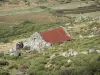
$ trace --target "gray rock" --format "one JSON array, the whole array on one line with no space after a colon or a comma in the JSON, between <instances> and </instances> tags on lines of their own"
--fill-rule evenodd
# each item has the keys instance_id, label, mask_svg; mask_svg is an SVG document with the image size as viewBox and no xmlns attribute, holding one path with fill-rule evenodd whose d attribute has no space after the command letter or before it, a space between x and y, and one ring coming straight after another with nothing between
<instances>
[{"instance_id":1,"label":"gray rock","mask_svg":"<svg viewBox=\"0 0 100 75\"><path fill-rule=\"evenodd\" d=\"M68 53L70 57L71 56L74 56L78 55L78 52L74 51L72 51Z\"/></svg>"},{"instance_id":2,"label":"gray rock","mask_svg":"<svg viewBox=\"0 0 100 75\"><path fill-rule=\"evenodd\" d=\"M96 50L97 53L100 53L100 50Z\"/></svg>"},{"instance_id":3,"label":"gray rock","mask_svg":"<svg viewBox=\"0 0 100 75\"><path fill-rule=\"evenodd\" d=\"M9 54L12 56L19 56L20 55L18 51L13 52Z\"/></svg>"},{"instance_id":4,"label":"gray rock","mask_svg":"<svg viewBox=\"0 0 100 75\"><path fill-rule=\"evenodd\" d=\"M19 56L20 55L18 50L15 48L14 48L10 49L9 53L10 51L10 56Z\"/></svg>"},{"instance_id":5,"label":"gray rock","mask_svg":"<svg viewBox=\"0 0 100 75\"><path fill-rule=\"evenodd\" d=\"M92 53L96 53L96 50L94 49L89 49L88 53L89 51L90 55Z\"/></svg>"}]
</instances>

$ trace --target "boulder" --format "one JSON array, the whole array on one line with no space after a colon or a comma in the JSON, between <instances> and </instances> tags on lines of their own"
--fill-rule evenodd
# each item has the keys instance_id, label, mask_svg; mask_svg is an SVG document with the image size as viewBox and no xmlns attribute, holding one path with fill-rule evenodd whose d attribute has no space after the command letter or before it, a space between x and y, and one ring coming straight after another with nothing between
<instances>
[{"instance_id":1,"label":"boulder","mask_svg":"<svg viewBox=\"0 0 100 75\"><path fill-rule=\"evenodd\" d=\"M21 54L17 51L10 53L10 56L19 56Z\"/></svg>"},{"instance_id":2,"label":"boulder","mask_svg":"<svg viewBox=\"0 0 100 75\"><path fill-rule=\"evenodd\" d=\"M91 48L93 49L89 49L88 53L90 54L93 53L97 53L95 49Z\"/></svg>"},{"instance_id":3,"label":"boulder","mask_svg":"<svg viewBox=\"0 0 100 75\"><path fill-rule=\"evenodd\" d=\"M72 61L70 59L66 62L71 63Z\"/></svg>"},{"instance_id":4,"label":"boulder","mask_svg":"<svg viewBox=\"0 0 100 75\"><path fill-rule=\"evenodd\" d=\"M20 42L16 43L16 49L18 49L18 50L24 47L24 46L23 42Z\"/></svg>"},{"instance_id":5,"label":"boulder","mask_svg":"<svg viewBox=\"0 0 100 75\"><path fill-rule=\"evenodd\" d=\"M68 53L70 57L71 56L74 56L78 55L78 52L74 51L72 51Z\"/></svg>"},{"instance_id":6,"label":"boulder","mask_svg":"<svg viewBox=\"0 0 100 75\"><path fill-rule=\"evenodd\" d=\"M55 58L55 54L54 54L50 56L50 60L51 59Z\"/></svg>"},{"instance_id":7,"label":"boulder","mask_svg":"<svg viewBox=\"0 0 100 75\"><path fill-rule=\"evenodd\" d=\"M100 50L96 50L97 53L100 53Z\"/></svg>"}]
</instances>

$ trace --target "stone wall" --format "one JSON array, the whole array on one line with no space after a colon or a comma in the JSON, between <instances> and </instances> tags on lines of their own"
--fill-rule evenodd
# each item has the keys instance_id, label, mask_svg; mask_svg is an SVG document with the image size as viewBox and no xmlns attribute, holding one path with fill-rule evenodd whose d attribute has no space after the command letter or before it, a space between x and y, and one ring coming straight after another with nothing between
<instances>
[{"instance_id":1,"label":"stone wall","mask_svg":"<svg viewBox=\"0 0 100 75\"><path fill-rule=\"evenodd\" d=\"M45 45L46 47L48 43L46 43L38 32L36 32L32 35L31 36L31 37L27 39L24 43L24 48L25 46L30 47L30 50L35 50L39 51L44 49L45 47Z\"/></svg>"}]
</instances>

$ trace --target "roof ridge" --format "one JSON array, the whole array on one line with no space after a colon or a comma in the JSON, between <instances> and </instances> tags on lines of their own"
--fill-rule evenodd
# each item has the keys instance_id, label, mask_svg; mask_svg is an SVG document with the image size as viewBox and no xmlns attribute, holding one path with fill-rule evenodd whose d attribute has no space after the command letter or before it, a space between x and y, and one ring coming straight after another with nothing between
<instances>
[{"instance_id":1,"label":"roof ridge","mask_svg":"<svg viewBox=\"0 0 100 75\"><path fill-rule=\"evenodd\" d=\"M61 25L60 27L52 28L40 31L39 33L49 30L53 30L59 28L63 28Z\"/></svg>"}]
</instances>

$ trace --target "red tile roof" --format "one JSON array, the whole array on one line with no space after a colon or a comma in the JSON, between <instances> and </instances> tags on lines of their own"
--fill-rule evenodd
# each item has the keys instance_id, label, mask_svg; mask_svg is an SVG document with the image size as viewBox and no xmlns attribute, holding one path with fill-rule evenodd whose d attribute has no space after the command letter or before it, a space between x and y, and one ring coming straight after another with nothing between
<instances>
[{"instance_id":1,"label":"red tile roof","mask_svg":"<svg viewBox=\"0 0 100 75\"><path fill-rule=\"evenodd\" d=\"M49 30L48 30L41 32L40 33L40 34L46 42L48 42L52 44L61 42L71 40L71 38L65 33L64 29L60 27L61 28L57 28Z\"/></svg>"}]
</instances>

